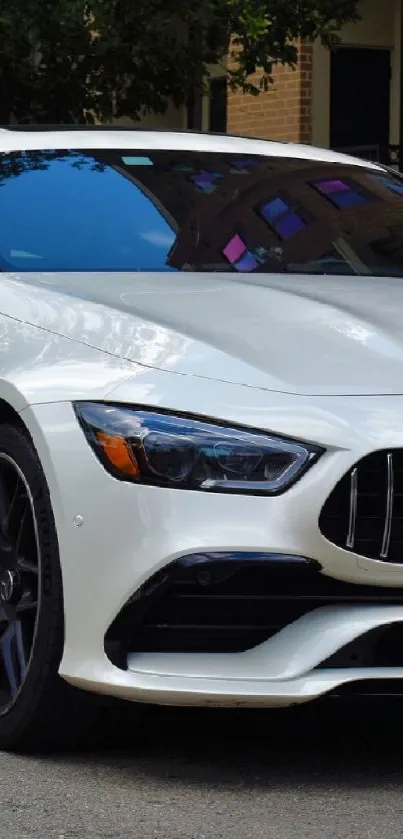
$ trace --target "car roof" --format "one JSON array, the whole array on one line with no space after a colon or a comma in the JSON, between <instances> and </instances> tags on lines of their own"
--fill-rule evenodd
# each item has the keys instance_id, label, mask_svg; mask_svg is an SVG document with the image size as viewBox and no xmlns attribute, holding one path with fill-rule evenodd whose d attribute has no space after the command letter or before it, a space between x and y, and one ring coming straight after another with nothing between
<instances>
[{"instance_id":1,"label":"car roof","mask_svg":"<svg viewBox=\"0 0 403 839\"><path fill-rule=\"evenodd\" d=\"M301 144L272 141L263 139L190 131L145 130L116 126L68 126L46 127L38 125L0 128L0 152L25 151L47 149L51 150L74 149L123 149L193 151L244 154L303 159L315 161L360 166L385 171L381 165L329 150Z\"/></svg>"}]
</instances>

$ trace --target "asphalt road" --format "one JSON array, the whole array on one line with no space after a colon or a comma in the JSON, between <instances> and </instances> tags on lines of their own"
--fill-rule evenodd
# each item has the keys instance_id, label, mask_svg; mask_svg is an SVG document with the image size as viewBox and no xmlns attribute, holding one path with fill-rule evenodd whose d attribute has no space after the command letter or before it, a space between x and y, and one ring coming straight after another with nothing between
<instances>
[{"instance_id":1,"label":"asphalt road","mask_svg":"<svg viewBox=\"0 0 403 839\"><path fill-rule=\"evenodd\" d=\"M127 734L134 721L130 714L117 725L111 720L84 753L35 758L5 755L0 757L0 839L137 839L331 839L373 839L392 839L403 836L403 701L384 701L368 708L361 703L352 710L331 707L300 713L183 713L159 712L146 720L140 739Z\"/></svg>"}]
</instances>

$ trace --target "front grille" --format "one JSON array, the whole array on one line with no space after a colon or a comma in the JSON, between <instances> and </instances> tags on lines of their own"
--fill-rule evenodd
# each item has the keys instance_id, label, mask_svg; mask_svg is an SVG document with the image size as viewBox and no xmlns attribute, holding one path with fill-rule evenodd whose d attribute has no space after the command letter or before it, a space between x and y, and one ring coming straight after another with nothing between
<instances>
[{"instance_id":1,"label":"front grille","mask_svg":"<svg viewBox=\"0 0 403 839\"><path fill-rule=\"evenodd\" d=\"M245 651L266 640L288 624L316 608L332 604L403 603L403 590L370 587L340 582L324 576L314 562L297 558L273 558L269 556L260 561L210 558L198 559L193 562L191 557L174 563L153 578L128 601L111 626L105 638L105 651L116 666L126 668L128 652L205 652L212 653Z\"/></svg>"},{"instance_id":2,"label":"front grille","mask_svg":"<svg viewBox=\"0 0 403 839\"><path fill-rule=\"evenodd\" d=\"M403 449L375 452L361 460L338 484L325 504L320 517L320 528L322 533L329 541L342 548L369 558L391 563L403 563Z\"/></svg>"}]
</instances>

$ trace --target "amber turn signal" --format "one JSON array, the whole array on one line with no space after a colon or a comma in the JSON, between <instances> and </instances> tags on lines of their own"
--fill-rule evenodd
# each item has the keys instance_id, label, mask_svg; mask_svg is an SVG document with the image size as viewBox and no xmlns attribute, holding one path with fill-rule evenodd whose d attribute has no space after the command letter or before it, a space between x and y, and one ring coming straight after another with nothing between
<instances>
[{"instance_id":1,"label":"amber turn signal","mask_svg":"<svg viewBox=\"0 0 403 839\"><path fill-rule=\"evenodd\" d=\"M123 474L136 478L140 476L140 471L137 463L131 450L130 444L122 437L108 434L101 431L97 431L96 436L102 448L103 453L110 463Z\"/></svg>"}]
</instances>

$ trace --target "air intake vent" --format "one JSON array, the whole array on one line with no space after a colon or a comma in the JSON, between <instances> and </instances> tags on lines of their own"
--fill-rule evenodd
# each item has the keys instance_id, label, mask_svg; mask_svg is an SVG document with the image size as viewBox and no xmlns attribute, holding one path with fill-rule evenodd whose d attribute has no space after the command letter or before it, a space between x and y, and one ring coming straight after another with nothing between
<instances>
[{"instance_id":1,"label":"air intake vent","mask_svg":"<svg viewBox=\"0 0 403 839\"><path fill-rule=\"evenodd\" d=\"M369 558L392 563L403 563L403 449L375 452L362 460L340 481L325 504L320 517L320 528L322 533L329 541L342 548Z\"/></svg>"},{"instance_id":2,"label":"air intake vent","mask_svg":"<svg viewBox=\"0 0 403 839\"><path fill-rule=\"evenodd\" d=\"M220 559L220 554L195 557L186 557L176 561L156 574L128 601L109 628L105 638L105 651L114 665L126 669L128 652L191 653L236 653L249 650L271 637L290 623L318 608L331 605L403 604L403 589L364 586L335 580L322 574L315 563L299 557L269 556L256 561L244 554L228 555L226 559Z\"/></svg>"}]
</instances>

